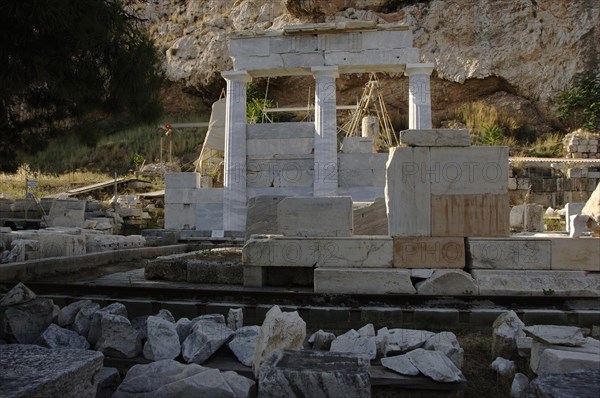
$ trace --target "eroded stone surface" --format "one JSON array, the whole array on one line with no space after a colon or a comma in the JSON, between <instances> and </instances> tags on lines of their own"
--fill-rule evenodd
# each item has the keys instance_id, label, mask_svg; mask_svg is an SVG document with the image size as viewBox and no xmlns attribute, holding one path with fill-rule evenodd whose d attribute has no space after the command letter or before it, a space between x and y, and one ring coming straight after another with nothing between
<instances>
[{"instance_id":1,"label":"eroded stone surface","mask_svg":"<svg viewBox=\"0 0 600 398\"><path fill-rule=\"evenodd\" d=\"M227 321L227 325L231 330L235 331L243 326L243 309L241 308L232 308L228 310Z\"/></svg>"},{"instance_id":2,"label":"eroded stone surface","mask_svg":"<svg viewBox=\"0 0 600 398\"><path fill-rule=\"evenodd\" d=\"M355 355L364 356L370 359L375 359L377 354L376 340L374 336L360 337L346 337L340 336L331 342L330 352L350 353Z\"/></svg>"},{"instance_id":3,"label":"eroded stone surface","mask_svg":"<svg viewBox=\"0 0 600 398\"><path fill-rule=\"evenodd\" d=\"M58 318L58 322L59 326L68 326L73 324L78 312L84 307L93 303L89 300L80 300L72 303L62 308L59 313Z\"/></svg>"},{"instance_id":4,"label":"eroded stone surface","mask_svg":"<svg viewBox=\"0 0 600 398\"><path fill-rule=\"evenodd\" d=\"M183 342L189 335L191 331L191 327L193 326L191 322L188 318L184 317L185 318L180 318L176 323L175 325L177 333L179 337L180 343L184 343Z\"/></svg>"},{"instance_id":5,"label":"eroded stone surface","mask_svg":"<svg viewBox=\"0 0 600 398\"><path fill-rule=\"evenodd\" d=\"M92 317L87 338L91 345L95 345L99 339L102 329L100 325L103 314L119 315L127 319L127 312L126 307L122 304L117 302L109 305L95 312Z\"/></svg>"},{"instance_id":6,"label":"eroded stone surface","mask_svg":"<svg viewBox=\"0 0 600 398\"><path fill-rule=\"evenodd\" d=\"M371 396L371 388L369 376L369 363L368 359L347 354L316 351L292 351L279 349L272 352L265 360L260 368L259 389L261 396L270 397L330 397L365 398Z\"/></svg>"},{"instance_id":7,"label":"eroded stone surface","mask_svg":"<svg viewBox=\"0 0 600 398\"><path fill-rule=\"evenodd\" d=\"M72 327L74 331L83 336L87 338L94 313L100 309L100 306L96 303L90 302L83 305L75 317Z\"/></svg>"},{"instance_id":8,"label":"eroded stone surface","mask_svg":"<svg viewBox=\"0 0 600 398\"><path fill-rule=\"evenodd\" d=\"M398 354L402 354L422 346L429 339L435 335L435 334L429 331L397 328L391 329L383 328L378 331L378 335L385 336L384 354L387 356Z\"/></svg>"},{"instance_id":9,"label":"eroded stone surface","mask_svg":"<svg viewBox=\"0 0 600 398\"><path fill-rule=\"evenodd\" d=\"M371 337L376 335L375 330L373 324L369 323L370 324L367 324L362 327L357 331L361 337Z\"/></svg>"},{"instance_id":10,"label":"eroded stone surface","mask_svg":"<svg viewBox=\"0 0 600 398\"><path fill-rule=\"evenodd\" d=\"M81 349L89 349L90 345L86 339L75 332L61 327L54 324L51 324L36 341L36 344L52 349L60 348Z\"/></svg>"},{"instance_id":11,"label":"eroded stone surface","mask_svg":"<svg viewBox=\"0 0 600 398\"><path fill-rule=\"evenodd\" d=\"M296 311L292 312L282 312L279 307L275 305L267 313L264 321L260 329L258 340L252 367L256 377L258 377L261 362L273 351L277 349L300 350L303 348L303 344L306 334L306 324Z\"/></svg>"},{"instance_id":12,"label":"eroded stone surface","mask_svg":"<svg viewBox=\"0 0 600 398\"><path fill-rule=\"evenodd\" d=\"M112 367L104 367L95 375L95 380L97 383L96 398L111 398L121 382L121 378L119 373L117 369Z\"/></svg>"},{"instance_id":13,"label":"eroded stone surface","mask_svg":"<svg viewBox=\"0 0 600 398\"><path fill-rule=\"evenodd\" d=\"M542 375L532 380L527 391L527 398L542 398L565 397L596 398L597 394L600 389L600 370L583 370L579 372L563 374L552 374Z\"/></svg>"},{"instance_id":14,"label":"eroded stone surface","mask_svg":"<svg viewBox=\"0 0 600 398\"><path fill-rule=\"evenodd\" d=\"M254 398L256 395L256 382L240 375L233 371L227 371L225 372L221 372L221 375L225 381L234 393L236 398Z\"/></svg>"},{"instance_id":15,"label":"eroded stone surface","mask_svg":"<svg viewBox=\"0 0 600 398\"><path fill-rule=\"evenodd\" d=\"M193 325L190 335L184 341L182 345L182 356L187 363L195 363L200 364L207 360L212 355L235 334L223 323L218 323L211 320L200 320Z\"/></svg>"},{"instance_id":16,"label":"eroded stone surface","mask_svg":"<svg viewBox=\"0 0 600 398\"><path fill-rule=\"evenodd\" d=\"M416 368L408 358L406 355L397 355L399 356L386 357L381 359L381 364L385 367L398 373L409 376L414 376L419 374L419 369Z\"/></svg>"},{"instance_id":17,"label":"eroded stone surface","mask_svg":"<svg viewBox=\"0 0 600 398\"><path fill-rule=\"evenodd\" d=\"M521 373L516 373L511 385L510 398L525 398L526 391L529 385L529 379L525 374Z\"/></svg>"},{"instance_id":18,"label":"eroded stone surface","mask_svg":"<svg viewBox=\"0 0 600 398\"><path fill-rule=\"evenodd\" d=\"M561 296L575 296L598 297L600 293L600 280L593 275L582 271L542 271L486 270L478 269L470 271L479 287L479 295L507 295L530 296L542 296L547 293Z\"/></svg>"},{"instance_id":19,"label":"eroded stone surface","mask_svg":"<svg viewBox=\"0 0 600 398\"><path fill-rule=\"evenodd\" d=\"M438 382L454 382L462 380L462 373L443 353L435 351L430 351L419 348L405 354L410 361L420 372Z\"/></svg>"},{"instance_id":20,"label":"eroded stone surface","mask_svg":"<svg viewBox=\"0 0 600 398\"><path fill-rule=\"evenodd\" d=\"M147 321L147 341L144 346L143 351L144 357L151 360L174 359L179 355L181 348L178 334L177 333L175 324L158 316L150 316Z\"/></svg>"},{"instance_id":21,"label":"eroded stone surface","mask_svg":"<svg viewBox=\"0 0 600 398\"><path fill-rule=\"evenodd\" d=\"M501 357L498 357L491 363L490 368L494 370L504 377L510 378L515 374L516 366L514 362Z\"/></svg>"},{"instance_id":22,"label":"eroded stone surface","mask_svg":"<svg viewBox=\"0 0 600 398\"><path fill-rule=\"evenodd\" d=\"M464 357L464 351L461 347L454 333L445 331L445 332L438 333L430 337L423 346L424 349L438 351L444 353L459 369L462 368Z\"/></svg>"},{"instance_id":23,"label":"eroded stone surface","mask_svg":"<svg viewBox=\"0 0 600 398\"><path fill-rule=\"evenodd\" d=\"M585 344L577 347L562 345L552 345L533 340L530 352L530 361L529 361L531 370L537 373L543 352L547 349L587 353L600 357L600 341L591 337L587 337L585 340Z\"/></svg>"},{"instance_id":24,"label":"eroded stone surface","mask_svg":"<svg viewBox=\"0 0 600 398\"><path fill-rule=\"evenodd\" d=\"M94 397L96 393L96 386L94 377L102 367L103 357L101 353L89 350L56 349L52 350L34 345L24 345L12 344L10 345L0 345L0 396L20 396L34 398L59 397L68 398Z\"/></svg>"},{"instance_id":25,"label":"eroded stone surface","mask_svg":"<svg viewBox=\"0 0 600 398\"><path fill-rule=\"evenodd\" d=\"M600 223L600 184L599 182L595 189L586 203L581 212L581 214L589 217L593 219L597 227Z\"/></svg>"},{"instance_id":26,"label":"eroded stone surface","mask_svg":"<svg viewBox=\"0 0 600 398\"><path fill-rule=\"evenodd\" d=\"M431 277L416 284L417 294L424 295L477 295L479 291L478 287L471 275L461 270L443 270L439 269L434 271Z\"/></svg>"},{"instance_id":27,"label":"eroded stone surface","mask_svg":"<svg viewBox=\"0 0 600 398\"><path fill-rule=\"evenodd\" d=\"M253 361L260 330L259 326L254 325L252 326L248 326L242 327L235 331L234 337L228 344L229 347L239 361L246 366L251 367Z\"/></svg>"},{"instance_id":28,"label":"eroded stone surface","mask_svg":"<svg viewBox=\"0 0 600 398\"><path fill-rule=\"evenodd\" d=\"M572 373L581 371L583 369L589 369L600 370L600 356L594 353L558 350L554 349L545 349L540 357L539 364L537 371L537 375L543 375L553 373Z\"/></svg>"},{"instance_id":29,"label":"eroded stone surface","mask_svg":"<svg viewBox=\"0 0 600 398\"><path fill-rule=\"evenodd\" d=\"M553 325L535 325L522 328L525 334L537 340L547 344L552 344L576 347L584 345L587 341L583 336L581 329L577 327Z\"/></svg>"},{"instance_id":30,"label":"eroded stone surface","mask_svg":"<svg viewBox=\"0 0 600 398\"><path fill-rule=\"evenodd\" d=\"M136 397L143 398L184 397L205 397L236 398L235 394L217 369L211 369L195 364L182 364L173 360L166 359L143 365L135 365L128 371L127 375L115 393L113 398L132 398Z\"/></svg>"},{"instance_id":31,"label":"eroded stone surface","mask_svg":"<svg viewBox=\"0 0 600 398\"><path fill-rule=\"evenodd\" d=\"M24 303L32 300L36 298L36 294L25 285L20 282L16 285L4 295L0 301L0 307L6 306L10 306Z\"/></svg>"},{"instance_id":32,"label":"eroded stone surface","mask_svg":"<svg viewBox=\"0 0 600 398\"><path fill-rule=\"evenodd\" d=\"M517 339L524 335L523 329L525 325L519 318L515 312L511 310L504 313L497 317L493 324L492 345L492 355L496 357L501 357L510 359L516 356L517 346Z\"/></svg>"},{"instance_id":33,"label":"eroded stone surface","mask_svg":"<svg viewBox=\"0 0 600 398\"><path fill-rule=\"evenodd\" d=\"M311 344L313 349L318 350L329 350L332 342L336 337L333 333L326 332L321 329L311 335L308 340L308 343Z\"/></svg>"},{"instance_id":34,"label":"eroded stone surface","mask_svg":"<svg viewBox=\"0 0 600 398\"><path fill-rule=\"evenodd\" d=\"M52 299L42 298L37 298L26 302L8 307L4 312L4 316L8 324L10 331L17 341L22 344L32 344L46 329L52 322L54 315L54 305Z\"/></svg>"},{"instance_id":35,"label":"eroded stone surface","mask_svg":"<svg viewBox=\"0 0 600 398\"><path fill-rule=\"evenodd\" d=\"M142 350L141 340L136 330L131 325L128 319L123 316L103 313L100 320L100 331L98 340L96 344L96 349L107 355L112 356L130 358L138 356Z\"/></svg>"}]
</instances>

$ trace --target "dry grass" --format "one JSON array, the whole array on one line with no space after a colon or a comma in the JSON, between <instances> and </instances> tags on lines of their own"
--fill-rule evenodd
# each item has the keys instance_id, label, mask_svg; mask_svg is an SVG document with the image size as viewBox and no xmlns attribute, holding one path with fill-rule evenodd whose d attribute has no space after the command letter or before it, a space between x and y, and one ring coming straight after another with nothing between
<instances>
[{"instance_id":1,"label":"dry grass","mask_svg":"<svg viewBox=\"0 0 600 398\"><path fill-rule=\"evenodd\" d=\"M30 169L28 165L22 165L15 174L0 173L0 194L12 199L25 198L25 184L27 179L38 181L39 186L30 189L38 198L63 192L76 187L88 185L109 180L112 178L110 175L96 172L85 172L77 171L60 175L45 174Z\"/></svg>"},{"instance_id":2,"label":"dry grass","mask_svg":"<svg viewBox=\"0 0 600 398\"><path fill-rule=\"evenodd\" d=\"M535 142L531 151L531 156L544 157L559 157L563 155L563 146L562 141L563 137L559 134L553 133L555 134L548 134L537 138Z\"/></svg>"},{"instance_id":3,"label":"dry grass","mask_svg":"<svg viewBox=\"0 0 600 398\"><path fill-rule=\"evenodd\" d=\"M486 398L509 397L513 378L508 378L501 376L495 371L490 369L490 365L496 358L492 356L492 328L485 328L481 329L463 329L454 331L461 346L464 350L464 363L461 369L468 383L464 398ZM517 372L525 374L530 380L535 377L529 368L529 363L528 358L518 357L512 359L515 363Z\"/></svg>"},{"instance_id":4,"label":"dry grass","mask_svg":"<svg viewBox=\"0 0 600 398\"><path fill-rule=\"evenodd\" d=\"M463 373L468 381L468 387L464 397L466 398L509 397L512 379L507 379L499 375L493 370L489 368L494 359L491 355L491 331L487 332L479 332L467 331L463 333L456 333L461 346L465 350L464 364L462 369Z\"/></svg>"}]
</instances>

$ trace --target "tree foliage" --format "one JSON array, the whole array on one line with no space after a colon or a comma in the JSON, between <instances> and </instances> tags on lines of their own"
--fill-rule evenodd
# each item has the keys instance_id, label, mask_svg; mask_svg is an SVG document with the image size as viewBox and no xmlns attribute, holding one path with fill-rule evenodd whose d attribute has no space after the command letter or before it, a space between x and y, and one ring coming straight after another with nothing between
<instances>
[{"instance_id":1,"label":"tree foliage","mask_svg":"<svg viewBox=\"0 0 600 398\"><path fill-rule=\"evenodd\" d=\"M582 74L577 77L572 87L560 93L558 97L558 116L572 128L583 128L592 131L600 131L600 71L595 71Z\"/></svg>"},{"instance_id":2,"label":"tree foliage","mask_svg":"<svg viewBox=\"0 0 600 398\"><path fill-rule=\"evenodd\" d=\"M152 42L141 28L141 21L126 10L122 0L1 0L0 5L0 170L11 170L17 166L16 150L31 151L42 145L49 136L68 127L86 122L93 124L94 116L103 113L125 113L136 118L157 117L160 109L158 95L161 79L157 53Z\"/></svg>"}]
</instances>

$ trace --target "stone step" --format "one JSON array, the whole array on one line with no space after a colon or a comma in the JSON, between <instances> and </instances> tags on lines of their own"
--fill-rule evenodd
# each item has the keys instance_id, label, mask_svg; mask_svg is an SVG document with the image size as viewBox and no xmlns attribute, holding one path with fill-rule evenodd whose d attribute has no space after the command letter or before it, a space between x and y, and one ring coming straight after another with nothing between
<instances>
[{"instance_id":1,"label":"stone step","mask_svg":"<svg viewBox=\"0 0 600 398\"><path fill-rule=\"evenodd\" d=\"M308 238L298 237L269 236L265 237L254 237L247 242L243 249L243 262L245 266L266 267L332 267L355 268L391 268L393 259L393 242L391 237L364 236Z\"/></svg>"},{"instance_id":2,"label":"stone step","mask_svg":"<svg viewBox=\"0 0 600 398\"><path fill-rule=\"evenodd\" d=\"M570 238L566 236L550 236L540 235L536 236L513 236L505 238L499 237L490 238L470 237L466 239L467 259L467 268L471 269L520 270L589 271L600 272L600 240L596 238Z\"/></svg>"},{"instance_id":3,"label":"stone step","mask_svg":"<svg viewBox=\"0 0 600 398\"><path fill-rule=\"evenodd\" d=\"M592 274L582 271L554 271L532 270L486 270L478 269L470 271L479 287L479 295L502 296L510 295L525 296L573 296L596 297L600 296L600 274Z\"/></svg>"},{"instance_id":4,"label":"stone step","mask_svg":"<svg viewBox=\"0 0 600 398\"><path fill-rule=\"evenodd\" d=\"M345 268L317 268L314 272L314 289L315 293L337 294L414 294L416 291L412 284L410 277L410 270L396 269L367 269Z\"/></svg>"}]
</instances>

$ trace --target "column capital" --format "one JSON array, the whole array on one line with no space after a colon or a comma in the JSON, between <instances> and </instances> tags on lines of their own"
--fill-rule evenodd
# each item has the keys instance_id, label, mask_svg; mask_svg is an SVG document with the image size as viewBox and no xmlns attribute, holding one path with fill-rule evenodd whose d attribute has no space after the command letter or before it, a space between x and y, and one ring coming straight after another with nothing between
<instances>
[{"instance_id":1,"label":"column capital","mask_svg":"<svg viewBox=\"0 0 600 398\"><path fill-rule=\"evenodd\" d=\"M221 74L222 77L227 80L235 80L248 82L252 81L252 76L245 70L232 70L228 71L222 71Z\"/></svg>"},{"instance_id":2,"label":"column capital","mask_svg":"<svg viewBox=\"0 0 600 398\"><path fill-rule=\"evenodd\" d=\"M315 78L324 76L329 77L338 78L339 76L339 70L337 66L319 66L317 67L311 67L311 71L312 73Z\"/></svg>"},{"instance_id":3,"label":"column capital","mask_svg":"<svg viewBox=\"0 0 600 398\"><path fill-rule=\"evenodd\" d=\"M410 77L411 75L416 74L425 74L429 76L432 72L434 68L434 64L432 63L414 63L410 64L406 64L405 75Z\"/></svg>"}]
</instances>

